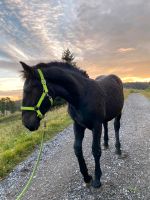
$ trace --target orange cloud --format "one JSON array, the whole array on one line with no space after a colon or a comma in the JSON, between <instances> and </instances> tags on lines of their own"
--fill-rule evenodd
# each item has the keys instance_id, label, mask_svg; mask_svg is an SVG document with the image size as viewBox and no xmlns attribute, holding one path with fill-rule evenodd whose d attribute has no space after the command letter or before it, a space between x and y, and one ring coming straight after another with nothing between
<instances>
[{"instance_id":1,"label":"orange cloud","mask_svg":"<svg viewBox=\"0 0 150 200\"><path fill-rule=\"evenodd\" d=\"M135 51L137 49L133 48L119 48L117 51L121 53L127 53L125 52Z\"/></svg>"}]
</instances>

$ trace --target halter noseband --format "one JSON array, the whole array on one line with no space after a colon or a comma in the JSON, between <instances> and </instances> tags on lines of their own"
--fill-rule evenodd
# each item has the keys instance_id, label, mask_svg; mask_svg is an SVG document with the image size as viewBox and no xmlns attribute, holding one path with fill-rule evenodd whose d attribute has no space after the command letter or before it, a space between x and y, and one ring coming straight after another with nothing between
<instances>
[{"instance_id":1,"label":"halter noseband","mask_svg":"<svg viewBox=\"0 0 150 200\"><path fill-rule=\"evenodd\" d=\"M44 77L43 73L41 69L37 69L38 72L41 80L41 83L43 87L43 92L36 106L32 107L21 106L21 110L31 111L35 111L37 114L37 118L38 116L41 120L43 117L43 115L40 110L40 107L42 103L46 96L48 96L50 101L51 105L53 105L53 100L51 96L49 96L48 91L47 84L46 86L46 81Z\"/></svg>"}]
</instances>

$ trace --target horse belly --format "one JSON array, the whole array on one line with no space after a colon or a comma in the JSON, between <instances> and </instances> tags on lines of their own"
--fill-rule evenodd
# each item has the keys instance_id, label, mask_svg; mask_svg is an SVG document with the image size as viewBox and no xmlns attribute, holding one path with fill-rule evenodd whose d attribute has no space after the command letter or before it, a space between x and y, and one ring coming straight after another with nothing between
<instances>
[{"instance_id":1,"label":"horse belly","mask_svg":"<svg viewBox=\"0 0 150 200\"><path fill-rule=\"evenodd\" d=\"M93 126L93 122L87 113L84 114L83 112L77 111L74 107L70 106L68 106L68 111L72 119L82 126L83 127L87 128L91 130L92 130Z\"/></svg>"},{"instance_id":2,"label":"horse belly","mask_svg":"<svg viewBox=\"0 0 150 200\"><path fill-rule=\"evenodd\" d=\"M121 80L117 76L113 75L110 75L106 76L102 76L97 78L96 80L100 87L103 91L105 95L104 99L105 103L105 120L108 121L112 120L114 118L120 114L122 110L124 102L123 87Z\"/></svg>"},{"instance_id":3,"label":"horse belly","mask_svg":"<svg viewBox=\"0 0 150 200\"><path fill-rule=\"evenodd\" d=\"M123 101L118 102L114 100L112 103L108 103L106 106L106 111L105 120L108 121L112 120L114 118L120 114L121 114L123 106Z\"/></svg>"}]
</instances>

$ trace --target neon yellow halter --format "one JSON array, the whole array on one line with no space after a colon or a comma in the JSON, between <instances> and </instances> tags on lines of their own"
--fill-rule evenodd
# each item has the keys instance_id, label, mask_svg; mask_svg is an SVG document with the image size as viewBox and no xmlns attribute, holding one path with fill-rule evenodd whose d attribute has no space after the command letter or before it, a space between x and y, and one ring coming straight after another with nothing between
<instances>
[{"instance_id":1,"label":"neon yellow halter","mask_svg":"<svg viewBox=\"0 0 150 200\"><path fill-rule=\"evenodd\" d=\"M37 117L41 118L42 119L44 117L40 110L40 107L42 103L46 96L48 96L50 101L51 105L53 105L53 100L51 96L49 96L48 91L47 84L46 86L46 81L43 74L41 69L37 69L38 72L41 80L41 83L43 87L43 92L36 106L32 107L29 107L21 106L21 110L31 111L35 111L37 113Z\"/></svg>"}]
</instances>

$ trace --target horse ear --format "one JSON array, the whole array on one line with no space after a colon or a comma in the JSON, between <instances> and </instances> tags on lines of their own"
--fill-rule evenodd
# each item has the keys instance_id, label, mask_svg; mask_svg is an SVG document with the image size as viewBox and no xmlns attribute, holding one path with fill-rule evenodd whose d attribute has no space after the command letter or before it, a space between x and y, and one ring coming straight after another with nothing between
<instances>
[{"instance_id":1,"label":"horse ear","mask_svg":"<svg viewBox=\"0 0 150 200\"><path fill-rule=\"evenodd\" d=\"M24 78L32 77L33 75L33 69L25 63L21 61L20 62L21 66L22 64L23 70L23 74Z\"/></svg>"},{"instance_id":2,"label":"horse ear","mask_svg":"<svg viewBox=\"0 0 150 200\"><path fill-rule=\"evenodd\" d=\"M31 71L30 65L29 67L26 63L25 63L21 61L20 62L20 63L22 66L24 70L25 71L27 71L25 72Z\"/></svg>"}]
</instances>

